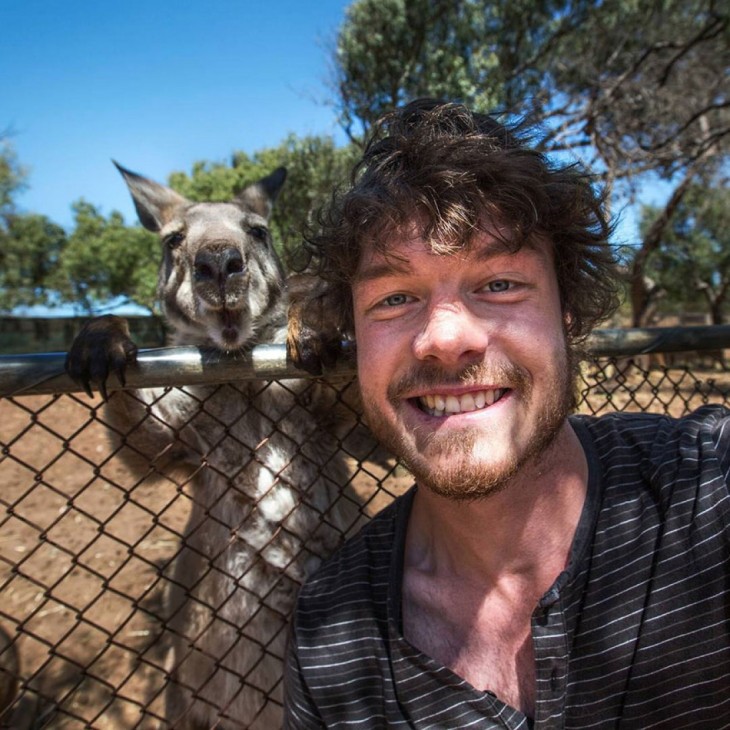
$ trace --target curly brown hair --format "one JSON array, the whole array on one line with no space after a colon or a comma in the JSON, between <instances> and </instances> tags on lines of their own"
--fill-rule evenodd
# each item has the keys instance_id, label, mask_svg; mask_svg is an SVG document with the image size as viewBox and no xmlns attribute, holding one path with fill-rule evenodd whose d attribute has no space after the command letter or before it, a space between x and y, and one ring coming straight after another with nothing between
<instances>
[{"instance_id":1,"label":"curly brown hair","mask_svg":"<svg viewBox=\"0 0 730 730\"><path fill-rule=\"evenodd\" d=\"M393 235L416 224L435 254L448 254L469 246L476 232L487 230L512 251L546 241L552 246L563 310L567 317L567 333L574 345L586 337L597 322L607 317L618 304L615 254L608 240L611 228L604 209L604 199L587 174L574 165L556 166L529 145L528 137L516 127L509 128L487 115L474 113L461 104L424 99L409 104L384 117L373 130L362 157L353 170L350 188L334 196L332 203L320 216L318 233L307 238L307 246L326 285L327 310L340 313L342 330L352 332L351 284L365 246L386 254Z\"/></svg>"}]
</instances>

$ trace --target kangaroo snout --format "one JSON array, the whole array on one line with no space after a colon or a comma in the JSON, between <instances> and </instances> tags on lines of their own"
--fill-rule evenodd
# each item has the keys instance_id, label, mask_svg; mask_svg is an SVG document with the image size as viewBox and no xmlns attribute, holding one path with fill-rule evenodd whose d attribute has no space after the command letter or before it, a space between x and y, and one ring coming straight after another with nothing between
<instances>
[{"instance_id":1,"label":"kangaroo snout","mask_svg":"<svg viewBox=\"0 0 730 730\"><path fill-rule=\"evenodd\" d=\"M193 266L194 279L198 283L211 283L225 286L233 277L237 277L245 272L245 265L242 254L237 248L231 246L223 248L209 248L199 251L195 256Z\"/></svg>"},{"instance_id":2,"label":"kangaroo snout","mask_svg":"<svg viewBox=\"0 0 730 730\"><path fill-rule=\"evenodd\" d=\"M200 300L215 310L228 308L236 310L243 306L248 278L248 268L241 251L233 245L224 246L207 246L196 253L193 260L192 273L195 291Z\"/></svg>"}]
</instances>

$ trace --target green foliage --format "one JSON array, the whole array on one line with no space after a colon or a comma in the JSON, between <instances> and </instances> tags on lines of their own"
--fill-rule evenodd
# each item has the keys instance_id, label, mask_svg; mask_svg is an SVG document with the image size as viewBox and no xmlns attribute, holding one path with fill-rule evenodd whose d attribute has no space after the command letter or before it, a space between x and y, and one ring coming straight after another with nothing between
<instances>
[{"instance_id":1,"label":"green foliage","mask_svg":"<svg viewBox=\"0 0 730 730\"><path fill-rule=\"evenodd\" d=\"M195 201L223 202L229 200L240 190L248 184L263 176L252 165L230 166L224 163L198 161L193 164L190 176L183 172L173 172L168 179L168 185L189 199Z\"/></svg>"},{"instance_id":2,"label":"green foliage","mask_svg":"<svg viewBox=\"0 0 730 730\"><path fill-rule=\"evenodd\" d=\"M548 130L546 144L555 150L578 146L590 151L611 179L652 170L670 176L704 155L725 154L730 131L730 112L728 107L730 23L713 0L402 0L356 0L349 7L334 51L336 102L342 126L354 139L383 113L419 95L463 101L478 110L504 109L544 122Z\"/></svg>"},{"instance_id":3,"label":"green foliage","mask_svg":"<svg viewBox=\"0 0 730 730\"><path fill-rule=\"evenodd\" d=\"M562 67L562 56L555 56L555 49L566 37L579 37L589 8L603 3L580 0L357 0L349 7L338 37L334 57L336 105L343 128L355 139L386 111L415 98L427 96L464 102L478 111L503 111L541 116L553 99L556 70Z\"/></svg>"},{"instance_id":4,"label":"green foliage","mask_svg":"<svg viewBox=\"0 0 730 730\"><path fill-rule=\"evenodd\" d=\"M9 141L0 135L0 215L6 215L12 212L15 194L24 188L28 171L19 164L13 147Z\"/></svg>"},{"instance_id":5,"label":"green foliage","mask_svg":"<svg viewBox=\"0 0 730 730\"><path fill-rule=\"evenodd\" d=\"M288 170L287 181L273 210L272 219L276 240L280 243L284 251L290 251L301 242L303 233L312 223L312 214L329 201L335 188L345 184L359 151L352 146L336 147L332 138L312 136L301 138L292 135L278 147L257 154L255 158L265 164L268 169L273 169L275 159Z\"/></svg>"},{"instance_id":6,"label":"green foliage","mask_svg":"<svg viewBox=\"0 0 730 730\"><path fill-rule=\"evenodd\" d=\"M64 230L43 215L17 215L11 214L5 217L5 225L0 231L0 309L7 311L18 305L48 304L53 300L48 285L48 279L56 270L66 245L66 236Z\"/></svg>"},{"instance_id":7,"label":"green foliage","mask_svg":"<svg viewBox=\"0 0 730 730\"><path fill-rule=\"evenodd\" d=\"M154 312L155 292L160 253L157 237L138 226L130 227L124 224L123 215L113 211L108 218L104 218L94 206L82 200L74 203L75 227L69 237L59 266L49 284L59 293L63 301L76 303L90 314L99 312L110 299L121 296Z\"/></svg>"},{"instance_id":8,"label":"green foliage","mask_svg":"<svg viewBox=\"0 0 730 730\"><path fill-rule=\"evenodd\" d=\"M583 3L575 29L560 36L543 62L543 69L549 74L560 122L571 129L570 143L590 146L613 178L636 175L651 170L668 178L704 157L721 157L727 154L730 116L729 100L730 25L728 13L712 0L594 0Z\"/></svg>"},{"instance_id":9,"label":"green foliage","mask_svg":"<svg viewBox=\"0 0 730 730\"><path fill-rule=\"evenodd\" d=\"M478 109L489 109L504 101L504 78L500 71L498 43L492 32L497 7L483 0L357 0L349 6L337 40L335 55L335 81L340 122L351 138L357 139L382 113L420 95L461 100Z\"/></svg>"},{"instance_id":10,"label":"green foliage","mask_svg":"<svg viewBox=\"0 0 730 730\"><path fill-rule=\"evenodd\" d=\"M15 213L15 195L24 189L28 172L19 163L13 147L8 140L0 137L0 310L8 311L20 305L48 304L53 298L47 286L47 279L56 270L66 243L66 236L64 230L44 216L35 214L23 215Z\"/></svg>"},{"instance_id":11,"label":"green foliage","mask_svg":"<svg viewBox=\"0 0 730 730\"><path fill-rule=\"evenodd\" d=\"M646 272L659 286L664 294L660 308L666 312L708 311L712 324L722 324L730 310L730 196L730 190L724 185L706 186L695 183L689 190L678 207L665 233L660 248L649 257ZM659 211L646 205L642 211L642 230L650 225Z\"/></svg>"}]
</instances>

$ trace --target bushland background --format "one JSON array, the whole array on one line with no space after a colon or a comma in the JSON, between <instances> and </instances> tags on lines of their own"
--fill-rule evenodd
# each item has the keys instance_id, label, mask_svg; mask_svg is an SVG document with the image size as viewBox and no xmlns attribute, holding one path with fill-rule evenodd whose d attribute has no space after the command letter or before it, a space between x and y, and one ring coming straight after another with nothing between
<instances>
[{"instance_id":1,"label":"bushland background","mask_svg":"<svg viewBox=\"0 0 730 730\"><path fill-rule=\"evenodd\" d=\"M620 252L626 291L625 304L616 323L643 327L690 314L693 322L724 323L730 310L730 195L727 184L730 131L730 30L727 5L711 0L359 0L342 6L340 23L326 43L314 38L327 70L316 102L326 109L336 134L290 133L274 144L252 150L232 149L225 159L191 159L184 170L170 170L165 182L193 200L223 200L283 163L290 175L272 218L276 240L284 253L299 244L304 229L316 226L316 210L327 201L333 188L344 183L369 127L383 112L418 96L430 96L463 101L482 111L501 112L509 119L521 118L537 125L536 145L563 162L583 161L608 191L611 209L637 225L618 227L613 241ZM29 210L20 204L35 175L16 151L23 146L24 130L12 127L17 111L6 106L0 114L0 311L12 316L28 311L85 316L132 304L136 313L154 313L158 242L131 218L84 198L69 200L72 224L62 225L40 210ZM226 93L246 97L256 72L238 75ZM201 29L221 23L218 4L197 10ZM229 30L245 44L256 28L234 15ZM282 34L287 2L279 2L268 13L281 15ZM225 117L224 99L206 113ZM104 67L113 52L88 60ZM255 104L249 113L266 118L267 110ZM191 43L184 52L204 66ZM81 26L73 37L82 44L88 35ZM77 1L67 7L77 10L76 23L84 21ZM164 27L147 29L164 42ZM126 14L140 12L133 2ZM13 43L2 53L11 57Z\"/></svg>"}]
</instances>

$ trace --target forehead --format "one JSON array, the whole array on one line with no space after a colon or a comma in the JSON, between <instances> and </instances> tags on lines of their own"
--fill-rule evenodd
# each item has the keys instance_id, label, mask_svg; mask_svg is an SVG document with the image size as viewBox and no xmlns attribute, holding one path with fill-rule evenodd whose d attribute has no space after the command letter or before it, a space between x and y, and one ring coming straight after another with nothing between
<instances>
[{"instance_id":1,"label":"forehead","mask_svg":"<svg viewBox=\"0 0 730 730\"><path fill-rule=\"evenodd\" d=\"M509 261L513 263L535 264L554 272L554 264L552 247L546 239L526 242L521 245L511 244L503 238L486 232L481 231L474 234L468 244L447 253L434 252L431 246L417 233L411 233L393 236L384 245L365 244L354 279L355 284L381 277L415 273L424 262L429 266L435 263L444 268L450 268L455 265Z\"/></svg>"},{"instance_id":2,"label":"forehead","mask_svg":"<svg viewBox=\"0 0 730 730\"><path fill-rule=\"evenodd\" d=\"M204 234L208 237L219 235L223 236L241 232L245 225L266 225L266 220L254 212L243 209L231 203L223 202L207 202L205 203L195 203L185 208L178 210L174 218L166 223L161 233L185 228L190 235Z\"/></svg>"}]
</instances>

